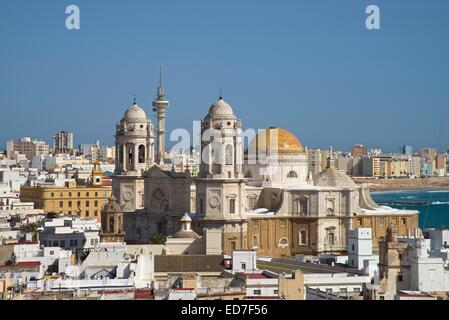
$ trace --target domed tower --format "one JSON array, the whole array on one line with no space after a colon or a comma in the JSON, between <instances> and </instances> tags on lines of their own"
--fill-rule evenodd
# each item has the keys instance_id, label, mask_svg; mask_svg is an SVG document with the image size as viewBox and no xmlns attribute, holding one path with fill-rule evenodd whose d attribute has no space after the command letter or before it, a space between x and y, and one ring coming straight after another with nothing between
<instances>
[{"instance_id":1,"label":"domed tower","mask_svg":"<svg viewBox=\"0 0 449 320\"><path fill-rule=\"evenodd\" d=\"M143 208L144 183L143 174L147 170L154 164L154 142L153 125L142 108L134 101L133 105L129 107L116 127L115 141L116 147L116 167L113 178L113 193L125 212L132 212Z\"/></svg>"},{"instance_id":2,"label":"domed tower","mask_svg":"<svg viewBox=\"0 0 449 320\"><path fill-rule=\"evenodd\" d=\"M221 97L210 108L208 113L202 122L201 135L202 139L201 144L201 164L199 177L204 178L229 179L238 179L243 178L243 172L242 168L243 162L243 141L240 120L235 116L231 106Z\"/></svg>"},{"instance_id":3,"label":"domed tower","mask_svg":"<svg viewBox=\"0 0 449 320\"><path fill-rule=\"evenodd\" d=\"M246 249L246 226L244 218L245 181L242 168L243 162L243 142L240 120L236 117L230 104L221 97L210 108L208 113L202 121L201 134L202 139L201 146L201 163L200 172L196 182L196 193L197 199L195 223L197 230L208 229L222 229L224 251L228 254L234 250Z\"/></svg>"},{"instance_id":4,"label":"domed tower","mask_svg":"<svg viewBox=\"0 0 449 320\"><path fill-rule=\"evenodd\" d=\"M117 124L115 137L116 145L116 174L125 175L140 176L154 163L154 143L153 126L151 122L148 118L144 110L134 101L133 105L128 108L120 122Z\"/></svg>"},{"instance_id":5,"label":"domed tower","mask_svg":"<svg viewBox=\"0 0 449 320\"><path fill-rule=\"evenodd\" d=\"M121 207L114 196L112 196L109 201L104 207L101 214L101 223L100 242L116 242L123 243L125 234L123 227L123 211Z\"/></svg>"}]
</instances>

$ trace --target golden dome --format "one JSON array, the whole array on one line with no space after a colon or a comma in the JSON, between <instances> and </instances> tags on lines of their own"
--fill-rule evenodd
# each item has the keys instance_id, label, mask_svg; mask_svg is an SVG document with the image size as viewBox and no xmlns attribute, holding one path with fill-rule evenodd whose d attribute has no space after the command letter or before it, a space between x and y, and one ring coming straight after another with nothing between
<instances>
[{"instance_id":1,"label":"golden dome","mask_svg":"<svg viewBox=\"0 0 449 320\"><path fill-rule=\"evenodd\" d=\"M248 150L249 153L265 153L269 152L282 153L299 153L304 152L300 141L290 132L284 129L280 128L271 127L267 129L258 133L254 139L250 142Z\"/></svg>"}]
</instances>

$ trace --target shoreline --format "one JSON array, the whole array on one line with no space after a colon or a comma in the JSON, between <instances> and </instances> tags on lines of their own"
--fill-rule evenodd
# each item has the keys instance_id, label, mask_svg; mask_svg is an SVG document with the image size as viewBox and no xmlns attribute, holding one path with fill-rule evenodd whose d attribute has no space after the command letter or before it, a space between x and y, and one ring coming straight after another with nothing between
<instances>
[{"instance_id":1,"label":"shoreline","mask_svg":"<svg viewBox=\"0 0 449 320\"><path fill-rule=\"evenodd\" d=\"M363 184L367 185L371 192L388 192L413 191L413 190L420 191L428 191L445 190L449 191L449 177L415 178L417 179L381 179L363 178L359 178L355 177L353 179L355 183L359 184Z\"/></svg>"}]
</instances>

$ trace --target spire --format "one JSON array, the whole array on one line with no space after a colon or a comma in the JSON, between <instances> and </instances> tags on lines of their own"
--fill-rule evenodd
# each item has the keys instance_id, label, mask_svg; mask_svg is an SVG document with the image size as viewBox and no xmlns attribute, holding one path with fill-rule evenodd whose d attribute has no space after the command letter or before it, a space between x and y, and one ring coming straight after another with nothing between
<instances>
[{"instance_id":1,"label":"spire","mask_svg":"<svg viewBox=\"0 0 449 320\"><path fill-rule=\"evenodd\" d=\"M219 100L223 100L222 89L220 86L220 91Z\"/></svg>"},{"instance_id":2,"label":"spire","mask_svg":"<svg viewBox=\"0 0 449 320\"><path fill-rule=\"evenodd\" d=\"M133 105L137 105L136 96L134 93L133 104Z\"/></svg>"},{"instance_id":3,"label":"spire","mask_svg":"<svg viewBox=\"0 0 449 320\"><path fill-rule=\"evenodd\" d=\"M160 73L159 86L157 92L157 98L159 99L164 97L164 90L162 85L163 69L161 65L160 68Z\"/></svg>"}]
</instances>

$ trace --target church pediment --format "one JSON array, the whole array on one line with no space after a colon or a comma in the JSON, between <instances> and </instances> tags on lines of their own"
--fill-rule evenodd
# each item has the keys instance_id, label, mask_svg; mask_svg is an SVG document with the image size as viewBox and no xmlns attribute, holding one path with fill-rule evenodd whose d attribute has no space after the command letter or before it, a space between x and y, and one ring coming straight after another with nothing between
<instances>
[{"instance_id":1,"label":"church pediment","mask_svg":"<svg viewBox=\"0 0 449 320\"><path fill-rule=\"evenodd\" d=\"M155 165L149 169L144 175L144 178L171 178L171 176L165 171L161 169L158 165Z\"/></svg>"}]
</instances>

